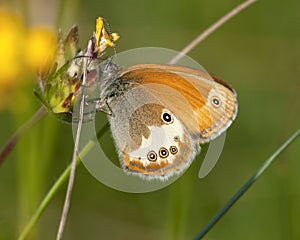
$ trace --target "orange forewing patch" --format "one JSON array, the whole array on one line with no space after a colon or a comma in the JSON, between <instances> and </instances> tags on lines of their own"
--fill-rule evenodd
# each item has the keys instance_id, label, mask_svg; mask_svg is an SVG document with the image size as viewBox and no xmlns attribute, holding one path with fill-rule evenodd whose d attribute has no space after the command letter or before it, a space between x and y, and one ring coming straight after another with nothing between
<instances>
[{"instance_id":1,"label":"orange forewing patch","mask_svg":"<svg viewBox=\"0 0 300 240\"><path fill-rule=\"evenodd\" d=\"M177 74L168 71L157 69L137 69L128 73L126 77L137 79L141 79L141 84L160 84L165 85L179 92L185 99L189 104L197 118L198 126L194 128L192 132L198 131L202 131L212 126L212 120L210 117L209 110L206 106L206 100L193 85L189 81L182 77ZM174 104L174 109L169 109L176 113L179 109L180 103L178 102ZM181 116L177 116L182 119L186 117L188 120L183 122L188 122L192 116Z\"/></svg>"},{"instance_id":2,"label":"orange forewing patch","mask_svg":"<svg viewBox=\"0 0 300 240\"><path fill-rule=\"evenodd\" d=\"M181 114L187 111L186 110L182 103L173 101L171 106L175 106L174 109L169 109L184 122L191 133L200 133L202 137L209 139L221 129L229 125L235 117L237 112L236 95L235 91L229 84L213 75L209 74L205 72L189 68L179 66L152 64L140 64L129 67L124 74L128 75L128 78L139 79L141 84L160 84L165 85L179 92L189 104L193 110L193 114ZM208 94L212 88L217 90L224 94L224 100L226 100L225 112L212 112L207 105ZM194 124L193 122L193 115L196 121ZM200 79L206 79L204 81Z\"/></svg>"}]
</instances>

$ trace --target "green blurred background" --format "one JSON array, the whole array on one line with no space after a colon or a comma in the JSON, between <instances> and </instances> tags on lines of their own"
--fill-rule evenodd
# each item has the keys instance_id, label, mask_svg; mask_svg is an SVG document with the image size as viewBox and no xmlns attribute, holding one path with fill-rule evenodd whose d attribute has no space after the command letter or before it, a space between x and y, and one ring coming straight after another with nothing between
<instances>
[{"instance_id":1,"label":"green blurred background","mask_svg":"<svg viewBox=\"0 0 300 240\"><path fill-rule=\"evenodd\" d=\"M216 167L206 178L200 180L197 176L204 154L200 154L186 173L175 183L159 191L142 194L134 194L119 192L105 186L92 177L82 164L78 167L69 216L63 239L191 239L225 203L255 171L300 125L300 2L296 0L283 1L264 0L256 3L231 20L192 51L189 55L205 67L208 71L221 77L234 86L238 94L239 110L237 119L227 133L226 144ZM84 48L95 26L95 19L99 16L105 17L110 22L113 32L118 32L121 37L117 45L118 52L132 48L153 46L180 50L207 27L241 2L237 0L223 1L210 0L124 1L67 0L58 3L53 12L57 15L55 19L65 35L72 24L78 24L80 33L80 46ZM71 126L47 116L23 136L20 143L0 168L0 239L15 239L22 228L37 207L43 197L71 160L73 145ZM204 239L245 239L300 239L299 217L300 213L300 139L287 149L263 176L208 234ZM55 239L64 199L66 187L60 190L39 221L37 234L28 239ZM4 145L6 141L18 127L39 108L40 104L35 98L30 85L25 93L32 103L29 109L19 118L9 110L0 111L0 146ZM25 173L32 156L38 160L31 168L32 173ZM49 9L41 4L40 13L49 13ZM108 131L103 138L112 138ZM112 152L115 147L110 146Z\"/></svg>"}]
</instances>

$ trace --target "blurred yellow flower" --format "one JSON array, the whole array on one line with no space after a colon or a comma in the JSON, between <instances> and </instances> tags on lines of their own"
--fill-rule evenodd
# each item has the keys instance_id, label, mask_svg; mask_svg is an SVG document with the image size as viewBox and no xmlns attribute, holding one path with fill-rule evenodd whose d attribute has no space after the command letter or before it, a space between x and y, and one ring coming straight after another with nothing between
<instances>
[{"instance_id":1,"label":"blurred yellow flower","mask_svg":"<svg viewBox=\"0 0 300 240\"><path fill-rule=\"evenodd\" d=\"M20 18L16 15L12 13L5 10L0 10L0 80L1 88L15 85L21 71L22 65L20 59L22 58L23 38L25 30Z\"/></svg>"},{"instance_id":2,"label":"blurred yellow flower","mask_svg":"<svg viewBox=\"0 0 300 240\"><path fill-rule=\"evenodd\" d=\"M57 36L51 31L42 27L30 29L29 28L27 38L27 43L24 50L26 51L25 56L25 60L29 69L34 70L47 70L52 64L54 60L56 54L57 44L58 43Z\"/></svg>"},{"instance_id":3,"label":"blurred yellow flower","mask_svg":"<svg viewBox=\"0 0 300 240\"><path fill-rule=\"evenodd\" d=\"M57 38L55 33L43 27L37 28L27 28L22 21L21 17L12 11L7 9L0 9L0 100L0 109L8 106L12 99L16 89L21 87L29 79L36 80L36 73L39 71L45 71L52 65L57 47Z\"/></svg>"}]
</instances>

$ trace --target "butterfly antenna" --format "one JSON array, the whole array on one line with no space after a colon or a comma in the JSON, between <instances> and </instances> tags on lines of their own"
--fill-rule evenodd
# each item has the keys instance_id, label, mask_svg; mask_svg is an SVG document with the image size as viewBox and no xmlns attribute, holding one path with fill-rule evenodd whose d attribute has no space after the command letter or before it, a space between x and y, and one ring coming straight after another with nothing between
<instances>
[{"instance_id":1,"label":"butterfly antenna","mask_svg":"<svg viewBox=\"0 0 300 240\"><path fill-rule=\"evenodd\" d=\"M110 40L113 44L115 42L112 36L112 32L111 27L108 21L104 18L104 21L106 25L108 33L109 33ZM116 47L115 43L113 47L114 52L114 56L117 54Z\"/></svg>"}]
</instances>

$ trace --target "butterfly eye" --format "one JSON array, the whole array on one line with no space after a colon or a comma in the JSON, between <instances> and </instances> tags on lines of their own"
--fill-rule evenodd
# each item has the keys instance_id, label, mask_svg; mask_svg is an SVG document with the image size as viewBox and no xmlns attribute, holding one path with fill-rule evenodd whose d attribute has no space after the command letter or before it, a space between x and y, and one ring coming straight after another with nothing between
<instances>
[{"instance_id":1,"label":"butterfly eye","mask_svg":"<svg viewBox=\"0 0 300 240\"><path fill-rule=\"evenodd\" d=\"M163 112L161 117L164 123L169 124L173 123L174 119L173 121L173 118L169 112L165 111Z\"/></svg>"},{"instance_id":2,"label":"butterfly eye","mask_svg":"<svg viewBox=\"0 0 300 240\"><path fill-rule=\"evenodd\" d=\"M171 154L173 154L173 155L177 153L178 151L177 147L175 146L171 146L170 149Z\"/></svg>"},{"instance_id":3,"label":"butterfly eye","mask_svg":"<svg viewBox=\"0 0 300 240\"><path fill-rule=\"evenodd\" d=\"M157 159L157 155L154 151L150 151L147 155L148 160L152 162L155 162Z\"/></svg>"},{"instance_id":4,"label":"butterfly eye","mask_svg":"<svg viewBox=\"0 0 300 240\"><path fill-rule=\"evenodd\" d=\"M214 96L213 96L211 100L212 105L215 107L217 107L217 108L221 106L221 101L218 97Z\"/></svg>"},{"instance_id":5,"label":"butterfly eye","mask_svg":"<svg viewBox=\"0 0 300 240\"><path fill-rule=\"evenodd\" d=\"M169 152L166 148L162 147L162 149L161 147L159 151L159 155L161 158L165 158L168 157L169 153Z\"/></svg>"}]
</instances>

